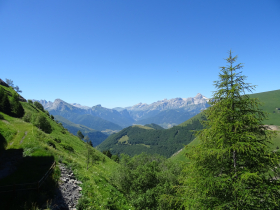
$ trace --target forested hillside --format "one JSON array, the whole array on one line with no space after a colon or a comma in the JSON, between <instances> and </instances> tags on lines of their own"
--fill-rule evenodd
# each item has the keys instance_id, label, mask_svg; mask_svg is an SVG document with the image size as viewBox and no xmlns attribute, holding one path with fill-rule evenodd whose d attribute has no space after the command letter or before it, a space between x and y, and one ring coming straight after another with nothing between
<instances>
[{"instance_id":1,"label":"forested hillside","mask_svg":"<svg viewBox=\"0 0 280 210\"><path fill-rule=\"evenodd\" d=\"M101 151L106 150L110 150L114 154L119 154L124 153L133 156L142 152L145 152L151 154L159 154L164 156L169 157L177 151L182 148L189 143L195 138L195 131L199 130L203 128L198 118L194 120L190 119L191 123L190 123L185 126L175 126L169 129L159 130L151 129L150 127L140 126L132 126L128 127L117 133L110 136L103 142L97 147Z\"/></svg>"}]
</instances>

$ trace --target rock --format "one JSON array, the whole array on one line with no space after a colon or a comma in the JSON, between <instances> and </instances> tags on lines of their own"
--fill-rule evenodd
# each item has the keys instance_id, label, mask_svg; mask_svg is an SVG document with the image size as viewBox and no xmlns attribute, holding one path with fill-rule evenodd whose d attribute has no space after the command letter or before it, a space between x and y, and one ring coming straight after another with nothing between
<instances>
[{"instance_id":1,"label":"rock","mask_svg":"<svg viewBox=\"0 0 280 210\"><path fill-rule=\"evenodd\" d=\"M63 182L59 184L56 195L52 202L52 210L69 209L75 210L77 208L75 208L78 202L78 199L82 196L79 192L83 189L75 184L78 182L81 183L81 182L77 180L72 178L74 175L71 170L70 170L66 168L61 164L60 163L59 167L61 171L61 176L60 178Z\"/></svg>"}]
</instances>

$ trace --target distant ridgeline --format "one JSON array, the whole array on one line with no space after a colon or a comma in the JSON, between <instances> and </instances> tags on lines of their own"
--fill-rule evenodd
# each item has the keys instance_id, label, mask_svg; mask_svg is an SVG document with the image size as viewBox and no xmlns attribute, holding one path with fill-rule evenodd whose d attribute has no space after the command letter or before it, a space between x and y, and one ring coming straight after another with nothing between
<instances>
[{"instance_id":1,"label":"distant ridgeline","mask_svg":"<svg viewBox=\"0 0 280 210\"><path fill-rule=\"evenodd\" d=\"M99 131L89 128L86 126L78 124L76 124L66 119L61 116L57 115L54 116L55 120L56 120L62 123L63 127L69 130L72 134L77 135L78 130L80 130L84 136L88 136L92 143L94 147L98 145L106 139L109 136Z\"/></svg>"},{"instance_id":2,"label":"distant ridgeline","mask_svg":"<svg viewBox=\"0 0 280 210\"><path fill-rule=\"evenodd\" d=\"M203 128L202 124L200 122L201 119L205 119L200 113L199 116L189 120L189 123L185 123L184 126L179 125L173 127L169 129L165 129L157 130L153 128L147 126L135 125L124 129L117 133L110 136L97 147L100 151L110 150L112 154L119 154L124 153L133 156L140 153L145 152L150 154L154 154L156 153L164 156L169 157L176 152L181 149L186 145L190 143L195 137L195 131L199 130Z\"/></svg>"}]
</instances>

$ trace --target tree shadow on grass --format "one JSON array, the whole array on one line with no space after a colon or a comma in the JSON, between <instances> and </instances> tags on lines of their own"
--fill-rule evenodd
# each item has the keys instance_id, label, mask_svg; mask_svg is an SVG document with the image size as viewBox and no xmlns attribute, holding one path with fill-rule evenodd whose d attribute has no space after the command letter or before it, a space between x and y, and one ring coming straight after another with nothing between
<instances>
[{"instance_id":1,"label":"tree shadow on grass","mask_svg":"<svg viewBox=\"0 0 280 210\"><path fill-rule=\"evenodd\" d=\"M39 182L44 176L50 168L54 161L54 157L50 156L38 157L23 157L15 163L16 170L9 175L1 179L0 180L0 209L10 210L31 209L36 209L39 207L44 209L49 208L52 202L51 202L54 197L54 194L63 194L57 191L57 182L58 180L54 177L58 177L57 173L58 173L57 168L53 170L48 177L44 182ZM21 157L22 156L23 149L4 150L6 161L9 161L8 155L13 157L16 154L21 153ZM63 205L62 206L68 207L64 201L59 202ZM26 190L26 188L36 188L31 190ZM9 191L12 190L11 192L1 192L2 191ZM56 208L59 209L68 209L66 208Z\"/></svg>"}]
</instances>

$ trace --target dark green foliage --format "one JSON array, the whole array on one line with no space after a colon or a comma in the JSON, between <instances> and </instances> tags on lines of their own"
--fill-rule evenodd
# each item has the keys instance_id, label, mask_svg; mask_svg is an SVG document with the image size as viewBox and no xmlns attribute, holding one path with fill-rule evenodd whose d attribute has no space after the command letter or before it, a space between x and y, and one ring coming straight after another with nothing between
<instances>
[{"instance_id":1,"label":"dark green foliage","mask_svg":"<svg viewBox=\"0 0 280 210\"><path fill-rule=\"evenodd\" d=\"M0 115L0 120L3 120L4 118L4 117L1 113Z\"/></svg>"},{"instance_id":2,"label":"dark green foliage","mask_svg":"<svg viewBox=\"0 0 280 210\"><path fill-rule=\"evenodd\" d=\"M56 143L61 143L61 140L58 138L54 138L54 141L58 142Z\"/></svg>"},{"instance_id":3,"label":"dark green foliage","mask_svg":"<svg viewBox=\"0 0 280 210\"><path fill-rule=\"evenodd\" d=\"M45 112L50 118L50 115L48 111L46 109Z\"/></svg>"},{"instance_id":4,"label":"dark green foliage","mask_svg":"<svg viewBox=\"0 0 280 210\"><path fill-rule=\"evenodd\" d=\"M178 164L171 163L170 161L163 157L158 155L150 155L143 153L132 158L127 155L121 155L120 162L120 167L113 173L112 178L112 182L116 185L119 190L123 192L128 199L136 209L176 209L176 204L168 200L167 197L175 195L175 191L174 186L178 184L177 176L180 174L182 167Z\"/></svg>"},{"instance_id":5,"label":"dark green foliage","mask_svg":"<svg viewBox=\"0 0 280 210\"><path fill-rule=\"evenodd\" d=\"M32 112L28 111L26 111L24 117L23 115L23 120L26 122L30 122L28 123L32 122Z\"/></svg>"},{"instance_id":6,"label":"dark green foliage","mask_svg":"<svg viewBox=\"0 0 280 210\"><path fill-rule=\"evenodd\" d=\"M47 119L44 115L40 113L41 114L37 114L35 119L34 121L34 125L42 130L46 133L51 133L52 131L51 125L50 124Z\"/></svg>"},{"instance_id":7,"label":"dark green foliage","mask_svg":"<svg viewBox=\"0 0 280 210\"><path fill-rule=\"evenodd\" d=\"M110 158L112 157L112 155L110 151L111 150L109 150L102 151L103 154Z\"/></svg>"},{"instance_id":8,"label":"dark green foliage","mask_svg":"<svg viewBox=\"0 0 280 210\"><path fill-rule=\"evenodd\" d=\"M12 114L11 113L11 105L9 100L7 94L4 94L4 95L1 102L1 108L2 112L3 112L8 115Z\"/></svg>"},{"instance_id":9,"label":"dark green foliage","mask_svg":"<svg viewBox=\"0 0 280 210\"><path fill-rule=\"evenodd\" d=\"M50 117L53 121L54 120L54 116L52 115L50 115Z\"/></svg>"},{"instance_id":10,"label":"dark green foliage","mask_svg":"<svg viewBox=\"0 0 280 210\"><path fill-rule=\"evenodd\" d=\"M33 105L33 101L29 99L28 102L29 104Z\"/></svg>"},{"instance_id":11,"label":"dark green foliage","mask_svg":"<svg viewBox=\"0 0 280 210\"><path fill-rule=\"evenodd\" d=\"M0 101L1 103L3 96L4 98L5 93L3 88L0 86Z\"/></svg>"},{"instance_id":12,"label":"dark green foliage","mask_svg":"<svg viewBox=\"0 0 280 210\"><path fill-rule=\"evenodd\" d=\"M24 113L24 110L19 100L19 95L17 93L13 93L11 100L11 102L12 114L16 117L23 117Z\"/></svg>"},{"instance_id":13,"label":"dark green foliage","mask_svg":"<svg viewBox=\"0 0 280 210\"><path fill-rule=\"evenodd\" d=\"M81 140L85 137L84 136L80 130L78 130L77 135L80 140Z\"/></svg>"},{"instance_id":14,"label":"dark green foliage","mask_svg":"<svg viewBox=\"0 0 280 210\"><path fill-rule=\"evenodd\" d=\"M92 141L89 141L89 144L92 148L93 146Z\"/></svg>"},{"instance_id":15,"label":"dark green foliage","mask_svg":"<svg viewBox=\"0 0 280 210\"><path fill-rule=\"evenodd\" d=\"M54 142L50 140L49 141L48 139L47 144L55 149L56 149L56 146Z\"/></svg>"},{"instance_id":16,"label":"dark green foliage","mask_svg":"<svg viewBox=\"0 0 280 210\"><path fill-rule=\"evenodd\" d=\"M280 209L280 182L278 178L280 174L279 167L280 158L278 152L272 152L270 147L272 143L273 131L269 131L266 126L262 124L263 120L267 117L260 107L259 100L252 98L245 94L245 90L250 91L255 88L249 84L244 82L246 76L241 76L241 72L235 72L243 67L241 64L233 65L237 58L232 56L231 51L227 59L228 67L221 67L220 80L215 82L215 86L218 90L214 94L210 107L204 111L207 118L205 122L205 128L199 134L197 138L200 140L200 144L189 150L187 156L191 163L186 166L182 180L183 187L180 191L184 200L184 207L187 209Z\"/></svg>"},{"instance_id":17,"label":"dark green foliage","mask_svg":"<svg viewBox=\"0 0 280 210\"><path fill-rule=\"evenodd\" d=\"M35 107L42 111L44 111L44 108L42 104L36 101L33 103Z\"/></svg>"},{"instance_id":18,"label":"dark green foliage","mask_svg":"<svg viewBox=\"0 0 280 210\"><path fill-rule=\"evenodd\" d=\"M160 130L148 129L144 129L140 127L135 126L131 126L126 128L119 132L111 135L97 147L101 151L110 149L113 154L119 154L123 153L127 154L131 156L145 152L150 154L154 154L156 153L164 156L169 157L189 143L195 138L194 131L204 128L198 119L197 120L193 120L193 122L185 126L175 126L169 129ZM128 142L118 142L122 137L127 135L129 138Z\"/></svg>"},{"instance_id":19,"label":"dark green foliage","mask_svg":"<svg viewBox=\"0 0 280 210\"><path fill-rule=\"evenodd\" d=\"M71 151L69 152L74 152L73 146L72 148L71 146L64 143L59 144L66 150Z\"/></svg>"},{"instance_id":20,"label":"dark green foliage","mask_svg":"<svg viewBox=\"0 0 280 210\"><path fill-rule=\"evenodd\" d=\"M119 156L117 155L112 155L111 158L113 160L118 163L119 163Z\"/></svg>"}]
</instances>

